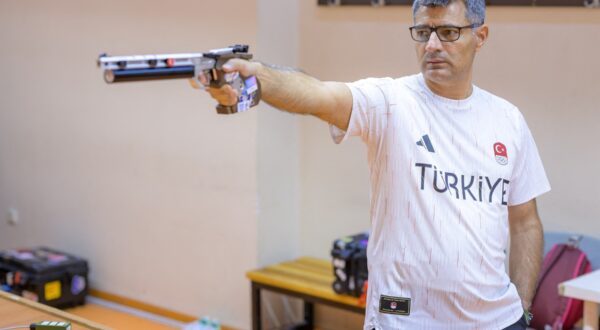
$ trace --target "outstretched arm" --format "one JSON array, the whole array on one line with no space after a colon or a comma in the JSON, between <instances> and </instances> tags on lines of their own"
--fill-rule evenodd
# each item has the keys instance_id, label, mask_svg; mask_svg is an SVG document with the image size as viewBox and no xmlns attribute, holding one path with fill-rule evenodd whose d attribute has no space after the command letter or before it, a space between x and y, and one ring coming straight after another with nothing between
<instances>
[{"instance_id":1,"label":"outstretched arm","mask_svg":"<svg viewBox=\"0 0 600 330\"><path fill-rule=\"evenodd\" d=\"M536 200L533 199L528 202L518 205L508 207L511 241L509 267L511 280L515 285L521 298L524 309L529 310L535 292L538 275L541 267L543 251L543 228L537 211Z\"/></svg>"},{"instance_id":2,"label":"outstretched arm","mask_svg":"<svg viewBox=\"0 0 600 330\"><path fill-rule=\"evenodd\" d=\"M222 67L225 72L232 72L237 71L244 76L256 75L261 84L262 92L262 100L279 109L287 112L313 115L343 130L347 129L352 107L352 96L350 90L344 83L336 82L324 82L298 71L287 68L280 68L256 62L251 62L238 59L232 59ZM218 88L208 88L209 94L222 105L234 105L237 101L237 92L228 85Z\"/></svg>"}]
</instances>

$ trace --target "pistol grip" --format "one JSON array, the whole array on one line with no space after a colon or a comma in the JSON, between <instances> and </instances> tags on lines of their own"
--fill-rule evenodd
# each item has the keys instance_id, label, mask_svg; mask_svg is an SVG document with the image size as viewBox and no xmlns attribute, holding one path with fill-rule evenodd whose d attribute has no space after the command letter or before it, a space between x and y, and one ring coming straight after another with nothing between
<instances>
[{"instance_id":1,"label":"pistol grip","mask_svg":"<svg viewBox=\"0 0 600 330\"><path fill-rule=\"evenodd\" d=\"M216 106L216 110L218 114L230 114L237 113L237 104L232 106L227 106L219 104Z\"/></svg>"},{"instance_id":2,"label":"pistol grip","mask_svg":"<svg viewBox=\"0 0 600 330\"><path fill-rule=\"evenodd\" d=\"M246 111L250 108L255 106L259 103L261 96L261 91L260 82L256 76L244 77L240 75L236 72L230 79L225 79L226 83L231 85L238 93L238 100L236 104L231 106L217 105L216 109L218 114L229 114Z\"/></svg>"}]
</instances>

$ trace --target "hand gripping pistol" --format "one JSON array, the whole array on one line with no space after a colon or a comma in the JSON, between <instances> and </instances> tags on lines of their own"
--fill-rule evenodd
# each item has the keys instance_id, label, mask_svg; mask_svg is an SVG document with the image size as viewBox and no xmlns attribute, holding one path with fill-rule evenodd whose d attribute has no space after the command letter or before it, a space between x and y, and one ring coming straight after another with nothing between
<instances>
[{"instance_id":1,"label":"hand gripping pistol","mask_svg":"<svg viewBox=\"0 0 600 330\"><path fill-rule=\"evenodd\" d=\"M248 45L235 45L231 47L211 50L205 53L191 53L148 55L116 56L100 55L97 62L98 66L104 70L104 78L107 83L127 82L164 79L194 79L198 86L205 86L198 80L201 73L207 78L209 86L217 88L227 84L231 85L238 93L238 103L232 106L217 105L216 109L218 114L231 114L245 111L259 103L261 95L260 83L256 76L244 77L237 72L225 73L221 67L230 59L237 58L249 60L253 57L248 51Z\"/></svg>"}]
</instances>

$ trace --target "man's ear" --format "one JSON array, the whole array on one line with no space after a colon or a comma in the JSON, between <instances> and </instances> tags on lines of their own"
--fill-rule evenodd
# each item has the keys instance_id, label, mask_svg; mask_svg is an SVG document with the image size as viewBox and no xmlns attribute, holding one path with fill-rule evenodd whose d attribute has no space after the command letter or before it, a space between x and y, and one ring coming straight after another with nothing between
<instances>
[{"instance_id":1,"label":"man's ear","mask_svg":"<svg viewBox=\"0 0 600 330\"><path fill-rule=\"evenodd\" d=\"M489 31L487 24L485 24L475 30L476 42L477 42L476 47L476 51L478 51L482 48L486 41L488 37Z\"/></svg>"}]
</instances>

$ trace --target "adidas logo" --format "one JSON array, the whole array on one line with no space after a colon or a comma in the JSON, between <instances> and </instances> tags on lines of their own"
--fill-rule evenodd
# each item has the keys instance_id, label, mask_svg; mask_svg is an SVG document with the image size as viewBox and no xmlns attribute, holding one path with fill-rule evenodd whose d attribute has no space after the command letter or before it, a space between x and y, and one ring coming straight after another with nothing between
<instances>
[{"instance_id":1,"label":"adidas logo","mask_svg":"<svg viewBox=\"0 0 600 330\"><path fill-rule=\"evenodd\" d=\"M428 152L435 153L435 151L431 143L431 141L428 135L426 134L425 136L424 134L420 140L416 142L417 146L420 146L425 148Z\"/></svg>"}]
</instances>

